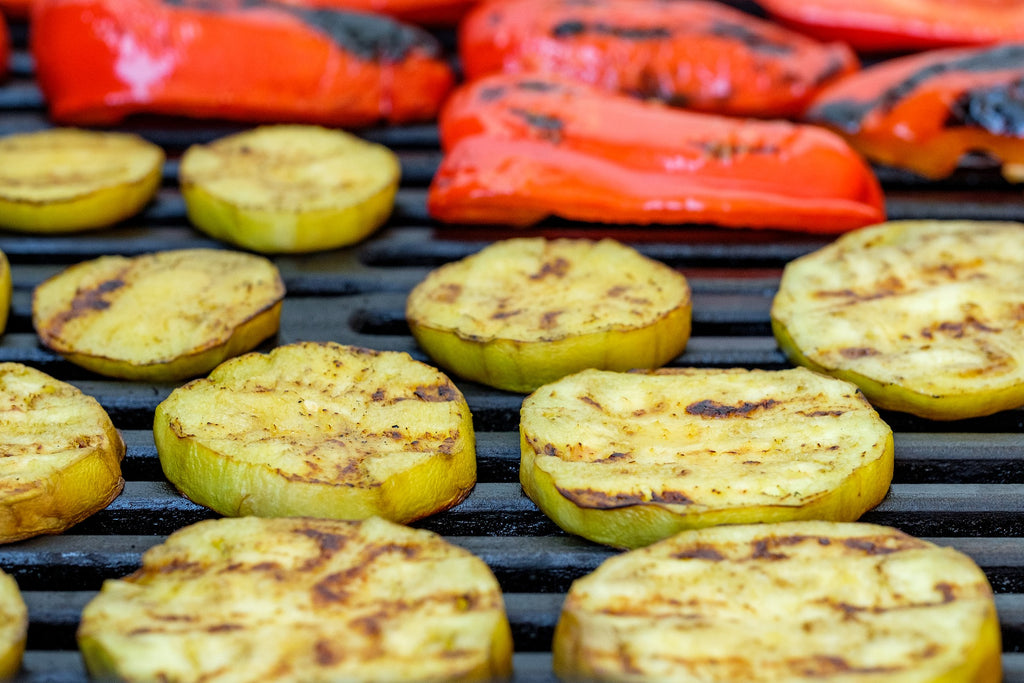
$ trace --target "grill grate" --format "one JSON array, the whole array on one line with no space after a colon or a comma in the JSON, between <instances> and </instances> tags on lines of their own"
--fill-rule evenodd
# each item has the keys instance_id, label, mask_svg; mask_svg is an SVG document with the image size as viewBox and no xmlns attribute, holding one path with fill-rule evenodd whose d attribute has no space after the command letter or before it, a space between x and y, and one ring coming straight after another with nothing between
<instances>
[{"instance_id":1,"label":"grill grate","mask_svg":"<svg viewBox=\"0 0 1024 683\"><path fill-rule=\"evenodd\" d=\"M212 515L178 495L162 477L150 431L154 408L174 386L105 380L69 364L40 347L30 325L31 288L69 264L108 253L135 254L164 249L218 246L189 227L176 185L177 156L185 146L240 130L232 125L139 119L126 127L167 148L170 157L161 194L143 215L114 230L76 236L32 237L0 232L0 247L12 261L15 291L8 331L0 340L0 361L24 362L77 385L102 403L127 438L126 490L110 507L64 534L0 547L0 565L17 578L29 605L31 624L23 678L27 681L77 681L86 679L73 637L81 610L105 578L126 575L138 566L141 553L179 527ZM896 474L889 497L864 520L887 524L965 551L983 567L995 588L1003 634L1006 681L1024 681L1024 543L1024 409L945 425L900 414L882 414L896 432ZM427 125L365 131L366 137L393 147L401 157L404 178L394 216L385 229L358 247L310 256L275 258L288 287L280 334L271 344L318 339L407 352L426 361L407 331L403 314L406 293L434 267L476 251L487 241L510 235L494 229L448 228L431 224L425 209L425 188L440 158L436 127ZM592 570L613 551L562 533L524 497L518 484L518 414L521 397L458 381L468 398L478 432L479 484L463 505L418 523L477 553L495 570L504 590L515 637L517 681L550 681L550 640L562 599L572 580ZM694 289L694 331L688 350L673 366L787 368L771 336L768 310L784 263L827 243L830 238L767 232L728 231L697 226L659 229L609 229L604 231L683 271ZM979 164L942 183L927 183L898 171L880 169L891 218L963 218L1024 220L1024 200L992 171ZM25 46L26 28L14 25L15 49L12 78L0 86L0 135L49 126ZM585 227L551 220L538 231L547 234L588 235Z\"/></svg>"}]
</instances>

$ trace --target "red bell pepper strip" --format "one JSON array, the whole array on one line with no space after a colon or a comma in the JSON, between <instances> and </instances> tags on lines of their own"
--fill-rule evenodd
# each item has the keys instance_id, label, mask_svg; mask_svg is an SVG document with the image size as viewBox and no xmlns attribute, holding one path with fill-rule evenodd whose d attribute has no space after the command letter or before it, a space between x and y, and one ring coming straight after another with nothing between
<instances>
[{"instance_id":1,"label":"red bell pepper strip","mask_svg":"<svg viewBox=\"0 0 1024 683\"><path fill-rule=\"evenodd\" d=\"M759 0L759 4L776 19L802 32L820 39L845 41L860 52L882 52L909 51L960 46L977 46L1024 39L1024 3L1016 0Z\"/></svg>"},{"instance_id":2,"label":"red bell pepper strip","mask_svg":"<svg viewBox=\"0 0 1024 683\"><path fill-rule=\"evenodd\" d=\"M0 12L9 17L23 18L27 16L33 3L33 0L0 0Z\"/></svg>"},{"instance_id":3,"label":"red bell pepper strip","mask_svg":"<svg viewBox=\"0 0 1024 683\"><path fill-rule=\"evenodd\" d=\"M4 15L0 12L0 82L7 76L9 68L11 47L10 49L10 39Z\"/></svg>"},{"instance_id":4,"label":"red bell pepper strip","mask_svg":"<svg viewBox=\"0 0 1024 683\"><path fill-rule=\"evenodd\" d=\"M963 48L933 51L886 61L848 78L825 90L807 112L807 120L835 129L867 157L878 162L911 170L928 178L942 178L954 172L965 152L985 152L1003 163L1003 174L1017 181L1024 161L1024 42L981 48Z\"/></svg>"},{"instance_id":5,"label":"red bell pepper strip","mask_svg":"<svg viewBox=\"0 0 1024 683\"><path fill-rule=\"evenodd\" d=\"M466 76L471 80L495 72L556 74L645 99L657 99L678 107L708 112L761 117L797 116L822 85L859 67L854 53L843 44L827 45L716 2L698 0L505 0L486 2L469 13L459 29L459 53Z\"/></svg>"},{"instance_id":6,"label":"red bell pepper strip","mask_svg":"<svg viewBox=\"0 0 1024 683\"><path fill-rule=\"evenodd\" d=\"M451 69L441 56L439 44L423 30L383 17L359 13L305 9L258 0L38 0L31 18L31 47L41 88L56 122L84 125L113 124L134 113L151 113L257 122L302 122L357 128L383 121L398 123L433 119L454 82Z\"/></svg>"},{"instance_id":7,"label":"red bell pepper strip","mask_svg":"<svg viewBox=\"0 0 1024 683\"><path fill-rule=\"evenodd\" d=\"M286 4L308 7L372 12L391 16L398 20L415 24L434 27L453 27L479 0L280 0Z\"/></svg>"},{"instance_id":8,"label":"red bell pepper strip","mask_svg":"<svg viewBox=\"0 0 1024 683\"><path fill-rule=\"evenodd\" d=\"M445 106L438 124L446 154L427 194L430 215L444 222L528 226L550 215L574 220L640 224L708 223L728 227L774 228L816 232L839 232L884 220L882 190L867 164L838 136L820 128L779 121L741 119L683 111L551 77L497 75L458 88Z\"/></svg>"}]
</instances>

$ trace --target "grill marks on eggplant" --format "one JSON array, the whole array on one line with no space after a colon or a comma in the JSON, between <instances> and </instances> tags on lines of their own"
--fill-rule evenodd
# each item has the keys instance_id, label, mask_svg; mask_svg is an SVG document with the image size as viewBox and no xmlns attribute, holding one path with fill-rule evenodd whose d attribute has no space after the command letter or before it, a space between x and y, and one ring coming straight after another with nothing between
<instances>
[{"instance_id":1,"label":"grill marks on eggplant","mask_svg":"<svg viewBox=\"0 0 1024 683\"><path fill-rule=\"evenodd\" d=\"M667 368L626 374L586 370L540 388L524 400L521 417L522 462L519 477L528 496L559 525L588 539L622 547L638 547L685 529L721 524L799 519L819 514L830 519L854 519L882 499L891 477L892 455L891 431L851 383L832 381L804 370L778 372Z\"/></svg>"},{"instance_id":2,"label":"grill marks on eggplant","mask_svg":"<svg viewBox=\"0 0 1024 683\"><path fill-rule=\"evenodd\" d=\"M848 678L879 680L938 680L954 672L964 680L999 681L999 629L991 590L982 571L965 555L913 538L894 529L872 525L795 522L772 525L727 525L682 533L662 542L608 559L599 569L574 583L565 601L553 642L554 669L559 678L616 680L656 678L660 680L761 681Z\"/></svg>"}]
</instances>

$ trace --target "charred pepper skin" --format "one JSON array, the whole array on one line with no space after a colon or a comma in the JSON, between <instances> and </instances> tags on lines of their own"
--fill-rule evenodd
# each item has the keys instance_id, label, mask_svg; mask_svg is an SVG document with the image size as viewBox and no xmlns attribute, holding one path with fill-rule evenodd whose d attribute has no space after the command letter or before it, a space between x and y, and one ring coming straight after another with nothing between
<instances>
[{"instance_id":1,"label":"charred pepper skin","mask_svg":"<svg viewBox=\"0 0 1024 683\"><path fill-rule=\"evenodd\" d=\"M31 15L31 46L39 82L54 122L78 125L110 125L136 112L252 122L300 122L355 128L384 122L397 124L434 119L455 78L434 38L417 28L375 15L295 7L268 0L38 0Z\"/></svg>"},{"instance_id":2,"label":"charred pepper skin","mask_svg":"<svg viewBox=\"0 0 1024 683\"><path fill-rule=\"evenodd\" d=\"M850 77L823 91L806 113L807 121L829 127L846 136L850 143L874 161L907 169L927 178L937 179L951 175L966 152L984 152L1003 164L1004 175L1019 182L1020 164L1024 163L1024 43L1011 43L982 48L963 48L932 51L886 61Z\"/></svg>"},{"instance_id":3,"label":"charred pepper skin","mask_svg":"<svg viewBox=\"0 0 1024 683\"><path fill-rule=\"evenodd\" d=\"M280 0L285 4L304 7L371 12L387 15L404 22L433 27L453 27L479 0Z\"/></svg>"},{"instance_id":4,"label":"charred pepper skin","mask_svg":"<svg viewBox=\"0 0 1024 683\"><path fill-rule=\"evenodd\" d=\"M461 62L468 80L499 72L517 73L538 72L559 75L645 99L655 99L687 109L726 114L763 117L791 117L800 114L820 87L859 68L854 53L843 44L823 44L720 3L703 0L507 0L485 3L472 10L460 26L458 39Z\"/></svg>"},{"instance_id":5,"label":"charred pepper skin","mask_svg":"<svg viewBox=\"0 0 1024 683\"><path fill-rule=\"evenodd\" d=\"M439 130L445 155L428 193L428 211L442 222L529 226L549 216L602 223L639 225L696 223L743 228L770 228L823 233L839 232L885 220L882 192L869 166L839 136L820 128L779 121L741 119L683 111L547 76L493 75L455 90L439 117Z\"/></svg>"},{"instance_id":6,"label":"charred pepper skin","mask_svg":"<svg viewBox=\"0 0 1024 683\"><path fill-rule=\"evenodd\" d=\"M801 32L819 39L844 41L861 53L905 52L963 46L981 46L997 43L1024 40L1024 4L1016 0L856 0L756 0L766 12L779 21Z\"/></svg>"}]
</instances>

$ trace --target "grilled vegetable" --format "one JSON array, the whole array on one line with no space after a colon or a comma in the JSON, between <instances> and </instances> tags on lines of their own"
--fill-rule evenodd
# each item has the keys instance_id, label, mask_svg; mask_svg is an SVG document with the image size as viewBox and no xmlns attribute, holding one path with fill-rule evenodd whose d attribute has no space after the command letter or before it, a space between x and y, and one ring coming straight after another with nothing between
<instances>
[{"instance_id":1,"label":"grilled vegetable","mask_svg":"<svg viewBox=\"0 0 1024 683\"><path fill-rule=\"evenodd\" d=\"M528 392L548 382L588 367L622 370L662 366L683 351L689 338L692 306L689 285L682 274L615 241L522 239L498 242L462 260L437 269L411 291L405 316L415 339L437 363L462 377L510 391Z\"/></svg>"},{"instance_id":2,"label":"grilled vegetable","mask_svg":"<svg viewBox=\"0 0 1024 683\"><path fill-rule=\"evenodd\" d=\"M625 548L644 546L682 530L724 524L814 519L853 521L879 503L887 492L893 473L893 433L852 384L801 370L761 371L674 368L641 373L618 373L589 370L546 385L526 398L521 409L521 483L528 496L561 528L594 541Z\"/></svg>"},{"instance_id":3,"label":"grilled vegetable","mask_svg":"<svg viewBox=\"0 0 1024 683\"><path fill-rule=\"evenodd\" d=\"M1004 174L1012 181L1024 182L1024 42L984 48L938 50L881 63L825 89L807 112L807 120L841 132L855 148L874 161L910 170L929 178L942 178L952 173L967 152L984 152L1002 164Z\"/></svg>"},{"instance_id":4,"label":"grilled vegetable","mask_svg":"<svg viewBox=\"0 0 1024 683\"><path fill-rule=\"evenodd\" d=\"M0 434L4 456L0 461L0 543L8 543L39 535L60 533L107 506L123 490L120 463L125 453L125 445L107 414L97 401L74 387L34 369L15 363L1 363L0 368Z\"/></svg>"},{"instance_id":5,"label":"grilled vegetable","mask_svg":"<svg viewBox=\"0 0 1024 683\"><path fill-rule=\"evenodd\" d=\"M886 52L920 50L959 46L980 45L1024 39L1024 6L1015 0L865 0L853 4L843 0L758 0L759 4L776 19L803 33L824 40L844 41L859 51L870 52Z\"/></svg>"},{"instance_id":6,"label":"grilled vegetable","mask_svg":"<svg viewBox=\"0 0 1024 683\"><path fill-rule=\"evenodd\" d=\"M824 681L868 683L995 683L1001 680L1000 628L991 589L983 572L963 553L908 536L895 529L872 525L810 521L778 524L727 526L685 532L652 546L613 557L588 576L574 582L565 601L553 640L554 670L564 680L749 682Z\"/></svg>"},{"instance_id":7,"label":"grilled vegetable","mask_svg":"<svg viewBox=\"0 0 1024 683\"><path fill-rule=\"evenodd\" d=\"M9 261L4 253L0 250L0 333L4 332L8 319L12 301L13 289L12 276Z\"/></svg>"},{"instance_id":8,"label":"grilled vegetable","mask_svg":"<svg viewBox=\"0 0 1024 683\"><path fill-rule=\"evenodd\" d=\"M143 555L142 568L126 578L105 581L102 590L84 609L78 633L79 645L88 670L94 677L130 681L453 681L498 680L511 674L511 634L497 580L484 562L428 531L408 529L379 519L355 522L314 519L243 519L206 520L178 531Z\"/></svg>"},{"instance_id":9,"label":"grilled vegetable","mask_svg":"<svg viewBox=\"0 0 1024 683\"><path fill-rule=\"evenodd\" d=\"M727 227L778 228L816 232L838 232L884 220L882 192L868 165L837 136L816 127L738 119L685 112L553 78L532 76L493 76L456 91L440 116L441 139L448 151L429 189L428 209L435 218L452 223L493 223L527 226L551 215L572 219L610 223L710 223Z\"/></svg>"},{"instance_id":10,"label":"grilled vegetable","mask_svg":"<svg viewBox=\"0 0 1024 683\"><path fill-rule=\"evenodd\" d=\"M719 3L698 0L509 0L485 3L472 10L460 27L459 51L467 78L474 79L497 72L554 74L646 99L656 99L683 108L726 114L766 117L798 116L821 85L858 68L854 54L843 44L826 45Z\"/></svg>"},{"instance_id":11,"label":"grilled vegetable","mask_svg":"<svg viewBox=\"0 0 1024 683\"><path fill-rule=\"evenodd\" d=\"M40 0L32 15L32 51L40 84L54 120L89 125L113 124L134 113L152 113L261 122L302 122L344 127L365 126L379 122L400 123L432 119L453 81L451 69L441 57L438 41L421 30L378 15L296 7L271 0L203 0Z\"/></svg>"},{"instance_id":12,"label":"grilled vegetable","mask_svg":"<svg viewBox=\"0 0 1024 683\"><path fill-rule=\"evenodd\" d=\"M161 148L135 135L113 132L101 132L72 129L49 129L36 132L10 135L0 139L0 228L39 233L82 231L110 226L139 212L153 197L160 185L164 154Z\"/></svg>"},{"instance_id":13,"label":"grilled vegetable","mask_svg":"<svg viewBox=\"0 0 1024 683\"><path fill-rule=\"evenodd\" d=\"M0 12L0 83L7 77L9 69L11 47L10 46L10 38L6 22L2 12Z\"/></svg>"},{"instance_id":14,"label":"grilled vegetable","mask_svg":"<svg viewBox=\"0 0 1024 683\"><path fill-rule=\"evenodd\" d=\"M147 254L133 258L106 256L72 266L40 284L35 290L32 303L33 324L43 344L70 361L95 372L118 378L175 381L207 372L225 359L249 350L278 330L284 287L276 267L269 261L256 255L206 249L192 249Z\"/></svg>"},{"instance_id":15,"label":"grilled vegetable","mask_svg":"<svg viewBox=\"0 0 1024 683\"><path fill-rule=\"evenodd\" d=\"M12 678L19 672L27 640L28 617L27 609L16 581L9 575L0 570L0 678L7 679Z\"/></svg>"},{"instance_id":16,"label":"grilled vegetable","mask_svg":"<svg viewBox=\"0 0 1024 683\"><path fill-rule=\"evenodd\" d=\"M10 17L17 17L21 18L25 17L29 14L31 7L35 2L35 0L0 0L0 12Z\"/></svg>"},{"instance_id":17,"label":"grilled vegetable","mask_svg":"<svg viewBox=\"0 0 1024 683\"><path fill-rule=\"evenodd\" d=\"M793 362L857 383L873 405L942 421L980 416L1024 405L1024 225L1013 223L898 221L850 233L834 243L787 265L771 309L772 323L780 347Z\"/></svg>"},{"instance_id":18,"label":"grilled vegetable","mask_svg":"<svg viewBox=\"0 0 1024 683\"><path fill-rule=\"evenodd\" d=\"M349 245L366 237L383 224L391 213L400 178L400 166L396 155L382 145L372 144L344 132L311 126L268 126L190 147L182 158L179 175L189 217L196 227L214 237L251 250L263 252L307 252Z\"/></svg>"},{"instance_id":19,"label":"grilled vegetable","mask_svg":"<svg viewBox=\"0 0 1024 683\"><path fill-rule=\"evenodd\" d=\"M379 13L391 16L399 20L411 23L435 27L454 27L466 13L479 0L281 0L283 3L302 7L327 8Z\"/></svg>"},{"instance_id":20,"label":"grilled vegetable","mask_svg":"<svg viewBox=\"0 0 1024 683\"><path fill-rule=\"evenodd\" d=\"M278 347L268 355L252 353L222 364L206 379L196 380L176 390L155 410L154 437L166 478L192 500L226 516L312 516L355 520L376 515L399 522L409 522L448 508L465 499L476 479L475 442L470 412L462 394L442 373L401 353L375 351L329 343L306 342Z\"/></svg>"}]
</instances>

